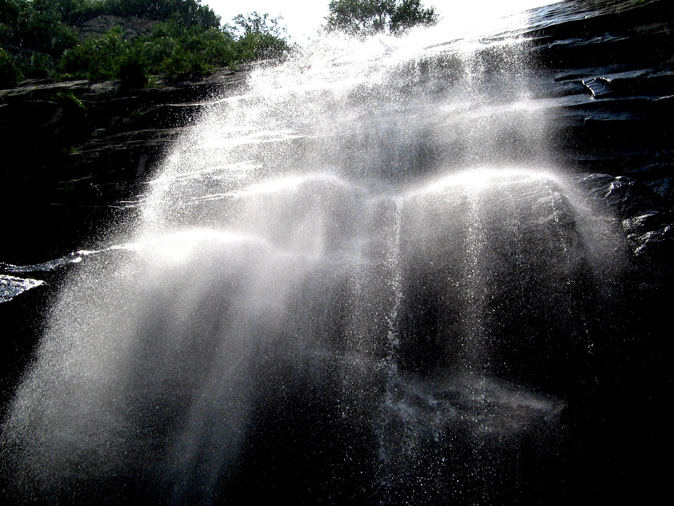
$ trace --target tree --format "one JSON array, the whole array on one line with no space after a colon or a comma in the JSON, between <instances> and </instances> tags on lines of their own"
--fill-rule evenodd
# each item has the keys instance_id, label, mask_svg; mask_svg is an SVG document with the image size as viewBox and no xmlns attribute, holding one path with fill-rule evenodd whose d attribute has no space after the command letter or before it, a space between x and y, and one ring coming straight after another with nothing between
<instances>
[{"instance_id":1,"label":"tree","mask_svg":"<svg viewBox=\"0 0 674 506\"><path fill-rule=\"evenodd\" d=\"M120 67L130 48L130 42L125 40L121 27L116 27L100 37L89 37L81 44L70 50L66 51L59 63L60 70L65 74L87 79L112 79L119 75Z\"/></svg>"},{"instance_id":2,"label":"tree","mask_svg":"<svg viewBox=\"0 0 674 506\"><path fill-rule=\"evenodd\" d=\"M147 17L153 19L165 20L171 18L183 26L199 26L205 29L220 27L220 18L207 6L201 4L201 0L104 0L95 1L88 0L89 4L88 12L90 17L102 14L112 14L124 17L135 16ZM77 1L75 0L58 0L63 1Z\"/></svg>"},{"instance_id":3,"label":"tree","mask_svg":"<svg viewBox=\"0 0 674 506\"><path fill-rule=\"evenodd\" d=\"M421 5L421 0L332 0L329 4L329 14L327 18L327 29L341 31L354 35L369 35L379 32L386 32L394 34L399 34L414 26L421 25L430 25L436 23L438 18L433 7L427 8Z\"/></svg>"},{"instance_id":4,"label":"tree","mask_svg":"<svg viewBox=\"0 0 674 506\"><path fill-rule=\"evenodd\" d=\"M7 87L14 86L22 77L59 79L76 78L100 80L119 78L126 87L133 88L143 86L151 75L161 74L173 80L198 77L225 66L233 67L252 60L282 57L291 48L285 37L285 30L279 23L279 19L256 13L236 16L232 25L221 26L219 17L199 0L0 0L0 86ZM96 16L118 14L123 18L146 17L157 21L151 33L132 38L127 37L121 27L115 27L103 35L87 37L80 41L75 27Z\"/></svg>"},{"instance_id":5,"label":"tree","mask_svg":"<svg viewBox=\"0 0 674 506\"><path fill-rule=\"evenodd\" d=\"M280 18L271 18L266 14L261 14L254 12L244 16L240 14L233 18L234 26L226 26L225 29L239 34L238 43L239 57L242 61L269 58L279 58L291 48L285 38L285 28L280 25Z\"/></svg>"},{"instance_id":6,"label":"tree","mask_svg":"<svg viewBox=\"0 0 674 506\"><path fill-rule=\"evenodd\" d=\"M18 67L17 67L11 54L10 54L0 47L0 89L11 88L17 85L17 83L21 80L22 76Z\"/></svg>"}]
</instances>

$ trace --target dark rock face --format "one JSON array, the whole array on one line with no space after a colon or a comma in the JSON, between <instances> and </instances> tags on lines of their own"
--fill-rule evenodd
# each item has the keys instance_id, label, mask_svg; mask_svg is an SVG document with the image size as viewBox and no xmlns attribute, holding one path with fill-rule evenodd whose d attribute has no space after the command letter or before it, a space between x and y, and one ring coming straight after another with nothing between
<instances>
[{"instance_id":1,"label":"dark rock face","mask_svg":"<svg viewBox=\"0 0 674 506\"><path fill-rule=\"evenodd\" d=\"M556 164L579 172L582 185L608 204L621 219L638 266L648 266L641 275L656 271L663 284L671 281L671 267L667 259L671 252L672 195L671 179L673 162L674 126L672 91L674 87L674 63L669 49L673 43L674 6L668 1L598 1L588 2L569 1L543 8L534 15L533 29L523 35L530 39L532 56L538 64L534 85L538 97L548 100L550 123L549 141ZM562 22L551 24L547 20L563 12Z\"/></svg>"},{"instance_id":2,"label":"dark rock face","mask_svg":"<svg viewBox=\"0 0 674 506\"><path fill-rule=\"evenodd\" d=\"M173 84L155 88L125 90L116 82L93 83L78 81L51 84L35 82L10 90L0 90L0 134L8 147L3 166L6 187L11 189L5 196L5 207L12 210L11 218L2 221L0 235L12 239L1 242L0 259L16 263L34 263L65 255L81 245L83 238L92 237L103 223L118 215L140 191L140 186L161 160L167 148L199 115L201 111L224 92L241 85L245 74L222 72L198 82Z\"/></svg>"},{"instance_id":3,"label":"dark rock face","mask_svg":"<svg viewBox=\"0 0 674 506\"><path fill-rule=\"evenodd\" d=\"M667 1L644 2L568 2L542 10L543 16L554 15L556 9L579 10L578 17L550 26L542 26L525 34L531 41L531 53L540 66L536 88L541 96L554 97L551 107L554 113L550 140L562 163L593 171L600 169L615 175L627 175L648 166L649 177L659 177L662 173L653 164L665 167L671 162L672 130L672 104L671 93L674 82L674 70L671 58L672 32L673 6Z\"/></svg>"},{"instance_id":4,"label":"dark rock face","mask_svg":"<svg viewBox=\"0 0 674 506\"><path fill-rule=\"evenodd\" d=\"M3 140L4 215L0 226L0 319L3 323L2 366L3 372L0 384L0 399L3 407L34 351L47 314L63 278L82 257L73 252L90 244L112 219L123 220L134 215L138 196L148 176L162 159L167 148L198 116L201 110L225 90L240 86L245 76L224 71L200 82L171 84L156 88L125 90L116 82L75 81L58 83L28 82L16 89L0 90L0 136Z\"/></svg>"},{"instance_id":5,"label":"dark rock face","mask_svg":"<svg viewBox=\"0 0 674 506\"><path fill-rule=\"evenodd\" d=\"M589 498L621 502L638 496L651 497L665 485L663 470L652 461L659 445L671 445L657 413L659 405L666 403L671 376L664 358L669 348L666 316L674 301L672 182L674 135L673 108L674 63L672 57L674 6L670 1L566 2L543 9L549 16L564 10L567 21L548 25L543 17L539 27L525 35L531 38L531 51L539 65L535 80L540 96L550 100L550 142L559 165L576 171L579 184L610 207L620 219L631 255L631 269L619 291L622 301L612 319L616 326L606 332L606 342L597 350L596 391L586 397L586 421L577 425L584 447L577 463L579 475L587 474L586 481L574 478L568 489L575 487Z\"/></svg>"},{"instance_id":6,"label":"dark rock face","mask_svg":"<svg viewBox=\"0 0 674 506\"><path fill-rule=\"evenodd\" d=\"M140 36L149 35L158 21L149 18L137 17L123 17L112 15L101 15L86 21L80 25L77 29L82 40L88 37L95 37L103 35L112 29L119 26L124 27L124 36L128 39L134 39Z\"/></svg>"}]
</instances>

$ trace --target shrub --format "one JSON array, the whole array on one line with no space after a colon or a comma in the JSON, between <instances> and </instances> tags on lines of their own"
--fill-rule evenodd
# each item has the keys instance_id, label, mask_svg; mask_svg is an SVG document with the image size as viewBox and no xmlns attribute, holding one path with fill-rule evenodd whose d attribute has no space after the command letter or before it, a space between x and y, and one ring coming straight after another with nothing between
<instances>
[{"instance_id":1,"label":"shrub","mask_svg":"<svg viewBox=\"0 0 674 506\"><path fill-rule=\"evenodd\" d=\"M22 63L21 68L26 77L44 79L50 76L54 66L54 59L52 56L45 53L37 52L32 52L29 58L25 59Z\"/></svg>"},{"instance_id":2,"label":"shrub","mask_svg":"<svg viewBox=\"0 0 674 506\"><path fill-rule=\"evenodd\" d=\"M83 43L72 49L65 52L59 64L60 70L64 73L75 77L93 79L105 79L116 78L119 74L122 65L129 51L129 43L124 39L121 27L116 27L100 37L89 37Z\"/></svg>"},{"instance_id":3,"label":"shrub","mask_svg":"<svg viewBox=\"0 0 674 506\"><path fill-rule=\"evenodd\" d=\"M149 79L146 69L146 67L138 57L130 55L120 64L119 76L122 86L129 88L142 88L148 83Z\"/></svg>"},{"instance_id":4,"label":"shrub","mask_svg":"<svg viewBox=\"0 0 674 506\"><path fill-rule=\"evenodd\" d=\"M336 30L355 35L369 35L379 32L386 32L394 34L400 33L414 26L434 24L437 20L437 15L433 7L427 8L422 6L420 0L332 0L329 4L329 14L326 20L328 30Z\"/></svg>"},{"instance_id":5,"label":"shrub","mask_svg":"<svg viewBox=\"0 0 674 506\"><path fill-rule=\"evenodd\" d=\"M172 19L182 26L198 26L205 29L220 27L220 19L209 7L201 5L201 0L102 0L95 2L89 1L88 13L89 17L105 14L112 14L122 16L140 16L163 20Z\"/></svg>"},{"instance_id":6,"label":"shrub","mask_svg":"<svg viewBox=\"0 0 674 506\"><path fill-rule=\"evenodd\" d=\"M238 61L247 61L264 58L276 58L289 51L290 47L285 39L285 29L280 26L280 18L271 18L266 14L253 13L246 15L238 15L233 18L234 27L225 27L240 34L237 43Z\"/></svg>"},{"instance_id":7,"label":"shrub","mask_svg":"<svg viewBox=\"0 0 674 506\"><path fill-rule=\"evenodd\" d=\"M149 74L165 73L171 79L190 78L207 74L217 67L229 66L233 67L242 62L280 56L289 48L277 19L255 13L234 18L234 26L221 27L219 18L198 0L0 0L0 43L22 57L16 61L5 58L4 66L5 82L14 83L16 79L10 77L15 66L20 74L36 77L103 79L120 78L126 87L139 87L147 83ZM115 14L123 16L144 16L160 20L151 34L132 40L126 39L121 28L117 27L99 37L89 37L80 43L74 30L67 23L76 24L100 14Z\"/></svg>"},{"instance_id":8,"label":"shrub","mask_svg":"<svg viewBox=\"0 0 674 506\"><path fill-rule=\"evenodd\" d=\"M23 77L21 72L15 63L13 56L2 48L0 48L0 88L11 88L16 86L17 84Z\"/></svg>"},{"instance_id":9,"label":"shrub","mask_svg":"<svg viewBox=\"0 0 674 506\"><path fill-rule=\"evenodd\" d=\"M72 110L86 110L86 107L82 101L71 91L65 92L59 92L54 98L54 100L65 108Z\"/></svg>"},{"instance_id":10,"label":"shrub","mask_svg":"<svg viewBox=\"0 0 674 506\"><path fill-rule=\"evenodd\" d=\"M171 56L162 62L161 71L171 80L186 80L205 75L212 71L213 67L210 65L196 53L187 51L182 48L178 48Z\"/></svg>"},{"instance_id":11,"label":"shrub","mask_svg":"<svg viewBox=\"0 0 674 506\"><path fill-rule=\"evenodd\" d=\"M14 30L13 37L14 46L26 47L35 51L46 53L60 58L64 51L77 45L79 41L76 32L71 28L61 22L61 18L59 14L51 10L40 11L32 10L27 12L27 17L20 18Z\"/></svg>"}]
</instances>

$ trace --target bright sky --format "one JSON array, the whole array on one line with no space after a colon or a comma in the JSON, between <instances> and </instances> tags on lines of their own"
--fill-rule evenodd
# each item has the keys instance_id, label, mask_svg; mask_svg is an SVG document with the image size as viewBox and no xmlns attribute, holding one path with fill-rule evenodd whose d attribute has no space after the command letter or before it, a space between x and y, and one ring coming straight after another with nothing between
<instances>
[{"instance_id":1,"label":"bright sky","mask_svg":"<svg viewBox=\"0 0 674 506\"><path fill-rule=\"evenodd\" d=\"M229 0L202 0L202 4L209 5L222 19L223 23L230 22L235 15L248 13L256 11L262 14L267 13L272 17L283 16L282 24L286 26L291 39L296 42L302 42L313 36L318 28L324 23L324 19L328 13L328 6L329 0L246 0L240 3ZM554 0L426 0L421 3L426 6L433 6L441 17L451 17L456 15L457 11L463 14L467 12L474 15L483 12L504 14L514 12L519 12L538 5L553 3Z\"/></svg>"},{"instance_id":2,"label":"bright sky","mask_svg":"<svg viewBox=\"0 0 674 506\"><path fill-rule=\"evenodd\" d=\"M329 0L245 0L241 3L230 0L202 0L202 4L207 5L212 8L215 13L221 17L223 23L229 23L235 15L250 13L256 11L261 14L269 14L272 18L282 16L281 24L288 28L288 33L293 41L300 42L314 35L319 26L323 24L328 12L328 7Z\"/></svg>"}]
</instances>

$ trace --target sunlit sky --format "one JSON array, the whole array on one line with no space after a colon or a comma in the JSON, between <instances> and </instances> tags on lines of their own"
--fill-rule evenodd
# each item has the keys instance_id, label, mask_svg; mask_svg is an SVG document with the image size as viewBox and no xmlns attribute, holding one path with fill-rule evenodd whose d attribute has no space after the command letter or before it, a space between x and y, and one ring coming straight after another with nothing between
<instances>
[{"instance_id":1,"label":"sunlit sky","mask_svg":"<svg viewBox=\"0 0 674 506\"><path fill-rule=\"evenodd\" d=\"M272 17L283 16L282 24L287 27L289 35L293 41L301 43L314 35L317 29L324 23L324 19L328 13L328 0L247 0L243 2L235 2L231 0L202 0L202 4L209 5L221 18L224 23L230 22L235 15L253 12L266 13ZM475 19L477 15L487 12L491 14L504 14L521 11L535 6L553 3L555 0L425 0L421 4L435 7L441 18L460 16Z\"/></svg>"}]
</instances>

